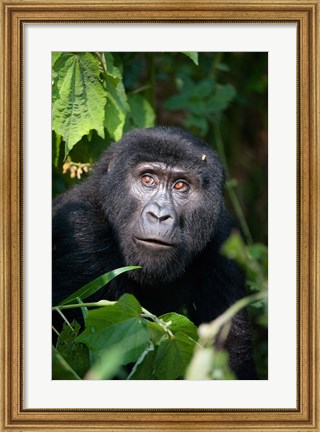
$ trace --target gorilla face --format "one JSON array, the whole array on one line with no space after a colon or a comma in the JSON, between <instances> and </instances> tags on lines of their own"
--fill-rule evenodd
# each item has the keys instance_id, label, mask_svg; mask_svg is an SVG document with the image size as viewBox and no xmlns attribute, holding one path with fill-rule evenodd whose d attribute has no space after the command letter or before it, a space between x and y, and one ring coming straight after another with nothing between
<instances>
[{"instance_id":1,"label":"gorilla face","mask_svg":"<svg viewBox=\"0 0 320 432\"><path fill-rule=\"evenodd\" d=\"M99 195L107 197L105 207L106 214L117 236L126 265L140 265L143 269L138 272L131 272L129 276L144 284L167 284L182 275L193 256L204 248L213 235L222 204L222 169L214 152L201 142L194 142L194 137L183 132L183 137L179 136L180 131L170 129L170 133L166 133L164 139L146 130L146 136L139 134L134 143L135 151L132 158L129 153L125 164L123 155L126 151L126 144L133 133L128 133L120 146L119 142L109 153L107 173L104 166L105 181ZM183 142L184 152L178 145L177 134L182 142L189 138L189 143ZM99 171L104 168L102 162Z\"/></svg>"},{"instance_id":2,"label":"gorilla face","mask_svg":"<svg viewBox=\"0 0 320 432\"><path fill-rule=\"evenodd\" d=\"M177 167L170 167L165 164L158 162L152 163L143 163L138 165L133 171L130 176L131 188L131 194L138 203L141 210L138 220L133 221L132 230L133 238L137 244L155 251L167 251L180 245L182 241L182 229L184 222L187 206L191 211L192 207L196 207L199 200L199 186L200 182L197 177Z\"/></svg>"},{"instance_id":3,"label":"gorilla face","mask_svg":"<svg viewBox=\"0 0 320 432\"><path fill-rule=\"evenodd\" d=\"M190 244L185 241L185 232L189 222L187 215L199 206L199 196L200 180L197 176L178 167L172 167L160 162L139 163L129 174L130 193L137 206L136 217L132 218L128 226L131 237L122 238L123 252L127 263L137 259L139 265L143 267L142 273L152 284L152 279L167 281L172 279L184 272L185 267L191 256Z\"/></svg>"}]
</instances>

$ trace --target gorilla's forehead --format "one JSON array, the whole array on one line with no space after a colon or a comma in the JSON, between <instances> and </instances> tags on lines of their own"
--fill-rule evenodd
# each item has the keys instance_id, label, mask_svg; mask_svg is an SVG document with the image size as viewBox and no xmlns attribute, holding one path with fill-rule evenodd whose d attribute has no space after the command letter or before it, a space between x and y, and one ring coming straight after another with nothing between
<instances>
[{"instance_id":1,"label":"gorilla's forehead","mask_svg":"<svg viewBox=\"0 0 320 432\"><path fill-rule=\"evenodd\" d=\"M196 180L196 175L194 169L186 170L185 168L178 165L173 165L166 163L164 163L157 161L148 162L144 161L134 166L133 173L135 175L140 175L145 172L154 173L159 177L169 178L174 177L172 178L177 178L181 176L189 178Z\"/></svg>"},{"instance_id":2,"label":"gorilla's forehead","mask_svg":"<svg viewBox=\"0 0 320 432\"><path fill-rule=\"evenodd\" d=\"M203 159L203 153L197 155L191 154L190 155L169 153L167 152L163 154L160 152L152 152L148 153L144 152L136 152L129 159L130 166L138 166L145 163L161 166L162 170L189 171L200 171L198 172L206 171L206 164Z\"/></svg>"},{"instance_id":3,"label":"gorilla's forehead","mask_svg":"<svg viewBox=\"0 0 320 432\"><path fill-rule=\"evenodd\" d=\"M175 128L155 127L157 128L143 129L133 131L126 135L117 145L119 161L125 155L127 163L133 166L143 162L156 162L165 164L169 166L179 167L185 170L196 170L201 172L206 170L207 164L211 160L216 158L215 152L211 149L203 142L185 131Z\"/></svg>"}]
</instances>

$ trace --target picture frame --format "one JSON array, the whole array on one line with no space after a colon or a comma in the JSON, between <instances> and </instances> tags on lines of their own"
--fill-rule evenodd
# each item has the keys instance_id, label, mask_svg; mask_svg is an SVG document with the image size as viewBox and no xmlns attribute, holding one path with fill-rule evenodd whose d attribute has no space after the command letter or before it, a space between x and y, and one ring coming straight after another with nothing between
<instances>
[{"instance_id":1,"label":"picture frame","mask_svg":"<svg viewBox=\"0 0 320 432\"><path fill-rule=\"evenodd\" d=\"M110 0L91 2L87 0L73 2L56 0L52 2L33 0L25 2L12 0L1 2L2 21L1 86L1 194L1 261L0 368L1 405L0 426L3 431L68 430L72 431L155 430L185 430L208 431L216 430L259 431L320 431L319 408L320 404L319 375L320 344L319 339L320 306L319 302L320 288L319 271L320 231L318 223L320 215L319 110L320 104L319 79L319 0L265 0L259 3L249 0L233 2L171 0L153 1ZM88 22L151 23L202 23L206 22L231 23L295 23L297 28L297 242L297 404L295 409L156 409L82 409L28 409L24 407L23 386L24 373L23 356L25 347L23 338L24 266L23 240L24 236L23 160L24 156L23 63L24 24L31 21L44 24L53 22L70 23Z\"/></svg>"}]
</instances>

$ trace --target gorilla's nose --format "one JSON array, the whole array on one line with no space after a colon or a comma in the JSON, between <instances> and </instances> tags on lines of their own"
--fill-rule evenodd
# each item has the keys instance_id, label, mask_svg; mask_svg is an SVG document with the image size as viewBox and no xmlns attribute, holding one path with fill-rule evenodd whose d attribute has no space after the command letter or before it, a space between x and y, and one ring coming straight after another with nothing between
<instances>
[{"instance_id":1,"label":"gorilla's nose","mask_svg":"<svg viewBox=\"0 0 320 432\"><path fill-rule=\"evenodd\" d=\"M162 206L156 203L154 203L146 207L145 210L145 214L148 221L148 222L153 223L158 223L173 224L175 220L175 214L174 210L171 206L167 205L166 206Z\"/></svg>"}]
</instances>

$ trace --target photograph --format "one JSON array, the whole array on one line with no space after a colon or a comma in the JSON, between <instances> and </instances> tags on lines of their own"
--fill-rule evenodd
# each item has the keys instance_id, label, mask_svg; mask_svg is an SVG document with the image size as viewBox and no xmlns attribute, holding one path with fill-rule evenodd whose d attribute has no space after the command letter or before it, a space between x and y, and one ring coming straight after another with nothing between
<instances>
[{"instance_id":1,"label":"photograph","mask_svg":"<svg viewBox=\"0 0 320 432\"><path fill-rule=\"evenodd\" d=\"M68 431L77 432L214 431L243 432L320 432L319 404L320 240L320 127L320 66L319 0L248 0L231 1L158 0L51 0L0 0L1 47L0 100L0 213L0 430L5 432Z\"/></svg>"},{"instance_id":2,"label":"photograph","mask_svg":"<svg viewBox=\"0 0 320 432\"><path fill-rule=\"evenodd\" d=\"M52 379L205 380L268 380L268 322L267 299L268 261L268 53L173 52L53 52L52 57L52 307L53 319Z\"/></svg>"}]
</instances>

